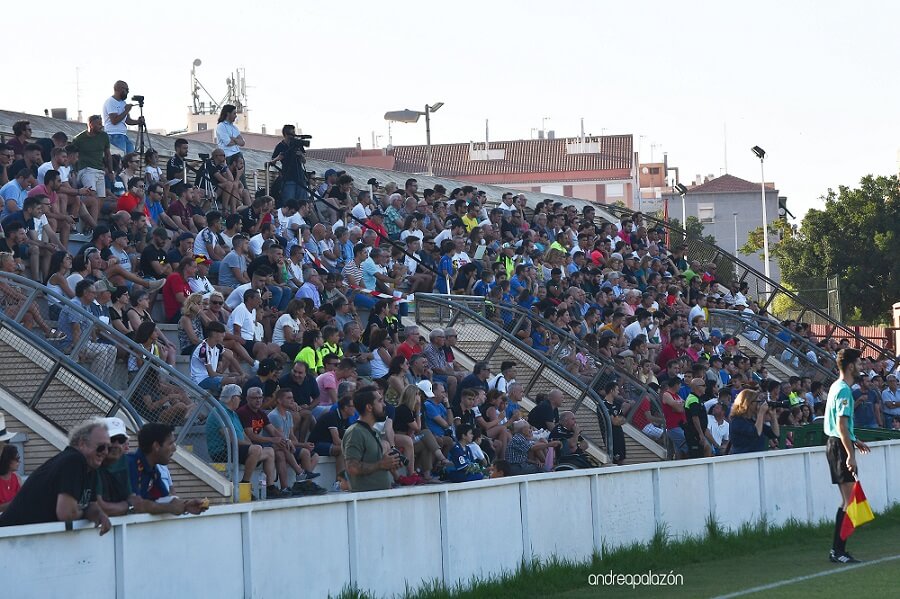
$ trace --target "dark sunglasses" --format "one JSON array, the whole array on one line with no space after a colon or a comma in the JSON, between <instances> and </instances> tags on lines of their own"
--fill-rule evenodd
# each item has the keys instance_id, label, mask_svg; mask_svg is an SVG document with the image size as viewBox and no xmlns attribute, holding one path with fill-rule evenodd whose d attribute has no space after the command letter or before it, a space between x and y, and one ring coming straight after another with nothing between
<instances>
[{"instance_id":1,"label":"dark sunglasses","mask_svg":"<svg viewBox=\"0 0 900 599\"><path fill-rule=\"evenodd\" d=\"M111 442L119 445L123 445L127 443L128 439L127 436L123 435L117 435L111 438Z\"/></svg>"},{"instance_id":2,"label":"dark sunglasses","mask_svg":"<svg viewBox=\"0 0 900 599\"><path fill-rule=\"evenodd\" d=\"M97 446L95 451L98 455L101 454L107 453L111 444L103 443Z\"/></svg>"}]
</instances>

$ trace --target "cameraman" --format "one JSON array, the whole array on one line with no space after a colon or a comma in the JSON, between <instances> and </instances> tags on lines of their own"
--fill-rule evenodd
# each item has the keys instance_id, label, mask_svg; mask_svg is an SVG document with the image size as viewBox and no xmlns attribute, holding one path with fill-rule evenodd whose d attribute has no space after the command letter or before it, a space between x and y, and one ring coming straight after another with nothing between
<instances>
[{"instance_id":1,"label":"cameraman","mask_svg":"<svg viewBox=\"0 0 900 599\"><path fill-rule=\"evenodd\" d=\"M120 80L114 84L114 94L104 102L102 113L103 124L111 144L128 153L135 152L135 145L128 137L127 125L134 125L143 124L143 116L136 119L131 118L129 114L134 105L125 102L129 91L128 83Z\"/></svg>"},{"instance_id":2,"label":"cameraman","mask_svg":"<svg viewBox=\"0 0 900 599\"><path fill-rule=\"evenodd\" d=\"M303 165L304 161L301 155L302 149L302 140L296 139L295 134L295 127L291 125L284 125L282 129L283 140L276 145L270 163L280 162L282 183L281 200L282 207L288 200L308 198L307 182Z\"/></svg>"},{"instance_id":3,"label":"cameraman","mask_svg":"<svg viewBox=\"0 0 900 599\"><path fill-rule=\"evenodd\" d=\"M731 454L735 454L765 451L767 443L767 435L764 429L767 424L771 427L771 431L777 439L780 432L774 408L770 408L764 396L755 390L745 389L739 393L731 409L730 437L731 443Z\"/></svg>"}]
</instances>

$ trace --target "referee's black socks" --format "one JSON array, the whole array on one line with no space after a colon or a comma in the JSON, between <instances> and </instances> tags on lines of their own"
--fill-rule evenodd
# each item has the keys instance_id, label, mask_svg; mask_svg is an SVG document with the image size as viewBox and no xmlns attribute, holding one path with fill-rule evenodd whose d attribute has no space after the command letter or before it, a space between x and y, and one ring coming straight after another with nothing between
<instances>
[{"instance_id":1,"label":"referee's black socks","mask_svg":"<svg viewBox=\"0 0 900 599\"><path fill-rule=\"evenodd\" d=\"M843 508L838 507L836 515L833 542L833 549L838 555L845 553L846 549L846 542L840 538L840 534L845 513Z\"/></svg>"}]
</instances>

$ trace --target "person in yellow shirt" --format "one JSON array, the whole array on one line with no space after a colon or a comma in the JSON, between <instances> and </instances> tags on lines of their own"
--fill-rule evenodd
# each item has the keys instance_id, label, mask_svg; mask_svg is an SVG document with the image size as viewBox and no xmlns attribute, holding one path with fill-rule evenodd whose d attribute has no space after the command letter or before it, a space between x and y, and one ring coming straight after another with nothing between
<instances>
[{"instance_id":1,"label":"person in yellow shirt","mask_svg":"<svg viewBox=\"0 0 900 599\"><path fill-rule=\"evenodd\" d=\"M478 225L478 204L473 201L468 204L467 210L466 214L461 218L466 228L467 233L471 233Z\"/></svg>"}]
</instances>

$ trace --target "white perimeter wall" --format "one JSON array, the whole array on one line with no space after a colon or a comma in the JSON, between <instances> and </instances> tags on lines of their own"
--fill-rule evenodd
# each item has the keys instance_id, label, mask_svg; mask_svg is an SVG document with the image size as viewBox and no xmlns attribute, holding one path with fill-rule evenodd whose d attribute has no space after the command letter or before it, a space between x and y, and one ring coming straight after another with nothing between
<instances>
[{"instance_id":1,"label":"white perimeter wall","mask_svg":"<svg viewBox=\"0 0 900 599\"><path fill-rule=\"evenodd\" d=\"M523 558L559 556L572 560L588 560L594 551L651 539L658 522L666 524L672 536L703 535L709 514L725 527L734 528L763 516L776 525L792 518L808 523L833 517L839 494L830 481L822 447L761 454L538 475L473 483L213 507L203 516L177 518L144 516L114 519L114 531L101 538L93 528L79 526L67 533L59 523L0 529L0 554L7 571L4 594L17 598L67 596L76 588L80 596L141 598L178 597L324 597L351 583L385 596L403 592L407 584L414 589L425 580L443 580L450 584L515 569ZM862 481L873 510L879 511L900 500L900 441L873 443L871 455L859 457Z\"/></svg>"}]
</instances>

